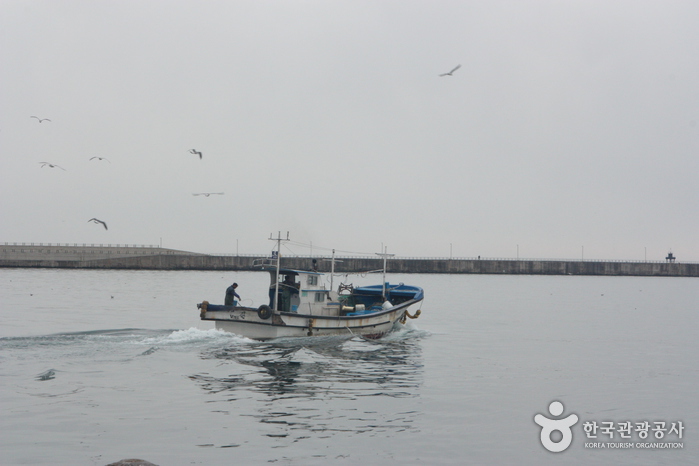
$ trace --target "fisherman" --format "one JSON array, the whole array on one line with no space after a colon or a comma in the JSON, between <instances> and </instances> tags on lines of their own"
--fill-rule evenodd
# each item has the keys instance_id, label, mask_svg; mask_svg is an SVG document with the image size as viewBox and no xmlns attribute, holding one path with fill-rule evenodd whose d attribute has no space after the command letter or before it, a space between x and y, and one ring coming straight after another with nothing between
<instances>
[{"instance_id":1,"label":"fisherman","mask_svg":"<svg viewBox=\"0 0 699 466\"><path fill-rule=\"evenodd\" d=\"M234 300L237 298L239 302L242 298L237 294L236 289L238 286L237 282L232 284L232 285L228 287L226 291L224 304L227 305L237 306L237 301Z\"/></svg>"},{"instance_id":2,"label":"fisherman","mask_svg":"<svg viewBox=\"0 0 699 466\"><path fill-rule=\"evenodd\" d=\"M300 283L294 281L294 274L287 274L284 281L279 284L282 285L280 292L281 291L282 306L281 310L287 312L291 312L291 299L293 295L298 295L300 286Z\"/></svg>"},{"instance_id":3,"label":"fisherman","mask_svg":"<svg viewBox=\"0 0 699 466\"><path fill-rule=\"evenodd\" d=\"M297 289L299 288L300 284L294 281L294 278L292 274L286 274L285 279L282 283L287 286L296 288Z\"/></svg>"}]
</instances>

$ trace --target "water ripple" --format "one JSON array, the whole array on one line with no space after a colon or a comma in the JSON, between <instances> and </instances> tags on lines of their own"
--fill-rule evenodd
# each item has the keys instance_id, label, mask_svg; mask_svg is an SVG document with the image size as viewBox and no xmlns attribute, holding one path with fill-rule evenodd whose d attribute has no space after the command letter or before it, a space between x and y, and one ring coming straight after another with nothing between
<instances>
[{"instance_id":1,"label":"water ripple","mask_svg":"<svg viewBox=\"0 0 699 466\"><path fill-rule=\"evenodd\" d=\"M246 343L236 342L225 347L211 348L200 353L202 358L222 362L217 368L219 373L199 373L188 376L213 398L209 401L216 404L215 412L227 415L233 413L255 419L264 427L260 435L280 440L295 442L314 437L331 437L338 434L350 434L392 435L398 432L417 429L415 421L420 415L420 411L410 408L413 399L417 398L424 375L420 339L428 335L420 332L406 332L390 339L368 340L356 337L317 337Z\"/></svg>"}]
</instances>

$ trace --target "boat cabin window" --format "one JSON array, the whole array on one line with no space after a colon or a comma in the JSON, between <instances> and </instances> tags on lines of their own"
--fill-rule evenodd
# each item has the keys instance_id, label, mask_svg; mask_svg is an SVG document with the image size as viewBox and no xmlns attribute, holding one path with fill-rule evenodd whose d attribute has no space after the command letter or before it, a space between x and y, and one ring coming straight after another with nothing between
<instances>
[{"instance_id":1,"label":"boat cabin window","mask_svg":"<svg viewBox=\"0 0 699 466\"><path fill-rule=\"evenodd\" d=\"M298 288L300 287L300 283L296 282L295 279L297 274L293 273L282 273L279 277L280 281L280 285L284 285L292 287Z\"/></svg>"},{"instance_id":2,"label":"boat cabin window","mask_svg":"<svg viewBox=\"0 0 699 466\"><path fill-rule=\"evenodd\" d=\"M307 284L310 285L318 285L318 276L316 275L308 275L307 278Z\"/></svg>"},{"instance_id":3,"label":"boat cabin window","mask_svg":"<svg viewBox=\"0 0 699 466\"><path fill-rule=\"evenodd\" d=\"M315 302L324 302L325 298L325 292L319 292L315 293Z\"/></svg>"}]
</instances>

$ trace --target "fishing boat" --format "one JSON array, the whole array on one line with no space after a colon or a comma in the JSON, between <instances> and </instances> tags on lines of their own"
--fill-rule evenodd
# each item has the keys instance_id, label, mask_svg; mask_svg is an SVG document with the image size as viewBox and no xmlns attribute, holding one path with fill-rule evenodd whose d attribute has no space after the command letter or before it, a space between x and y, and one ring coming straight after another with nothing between
<instances>
[{"instance_id":1,"label":"fishing boat","mask_svg":"<svg viewBox=\"0 0 699 466\"><path fill-rule=\"evenodd\" d=\"M202 320L215 322L216 328L253 339L264 340L287 337L327 336L334 335L359 335L366 338L380 338L405 322L407 318L417 318L420 314L420 308L412 315L408 308L423 301L424 293L421 287L386 282L385 275L387 254L383 254L384 264L382 284L366 286L339 285L337 289L333 289L334 260L331 267L330 286L326 287L325 274L314 270L299 270L281 267L277 248L276 258L259 261L256 265L270 274L270 285L268 291L269 303L254 307L214 304L204 301L197 305Z\"/></svg>"}]
</instances>

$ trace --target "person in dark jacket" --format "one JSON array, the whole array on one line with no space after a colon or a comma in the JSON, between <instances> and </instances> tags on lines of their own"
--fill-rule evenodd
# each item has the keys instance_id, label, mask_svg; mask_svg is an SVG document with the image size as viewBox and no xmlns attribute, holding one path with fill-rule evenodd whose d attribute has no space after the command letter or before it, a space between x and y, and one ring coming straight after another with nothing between
<instances>
[{"instance_id":1,"label":"person in dark jacket","mask_svg":"<svg viewBox=\"0 0 699 466\"><path fill-rule=\"evenodd\" d=\"M226 291L224 304L227 305L237 305L237 303L234 298L237 298L239 302L242 298L237 294L236 289L238 286L237 282L232 284L232 285L228 287Z\"/></svg>"}]
</instances>

